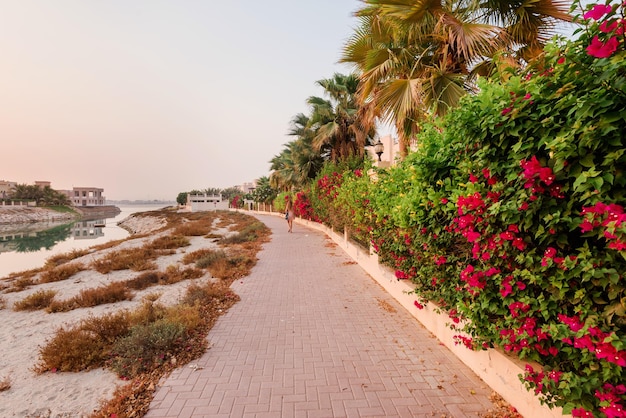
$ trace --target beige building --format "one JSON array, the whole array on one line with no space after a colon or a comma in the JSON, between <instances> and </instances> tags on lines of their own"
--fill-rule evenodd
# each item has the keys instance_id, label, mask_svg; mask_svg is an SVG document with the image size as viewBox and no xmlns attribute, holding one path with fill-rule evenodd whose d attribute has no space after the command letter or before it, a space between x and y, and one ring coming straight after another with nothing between
<instances>
[{"instance_id":1,"label":"beige building","mask_svg":"<svg viewBox=\"0 0 626 418\"><path fill-rule=\"evenodd\" d=\"M223 201L221 195L193 194L188 194L187 199L186 210L193 212L205 211L220 210L227 210L229 207L229 201Z\"/></svg>"},{"instance_id":2,"label":"beige building","mask_svg":"<svg viewBox=\"0 0 626 418\"><path fill-rule=\"evenodd\" d=\"M40 188L43 189L46 187L51 187L51 182L49 181L35 181L34 184Z\"/></svg>"},{"instance_id":3,"label":"beige building","mask_svg":"<svg viewBox=\"0 0 626 418\"><path fill-rule=\"evenodd\" d=\"M106 204L106 199L103 195L103 188L87 187L75 187L71 190L62 191L67 195L74 206L102 206Z\"/></svg>"},{"instance_id":4,"label":"beige building","mask_svg":"<svg viewBox=\"0 0 626 418\"><path fill-rule=\"evenodd\" d=\"M0 180L0 199L4 199L7 198L16 187L18 183L8 181Z\"/></svg>"},{"instance_id":5,"label":"beige building","mask_svg":"<svg viewBox=\"0 0 626 418\"><path fill-rule=\"evenodd\" d=\"M375 146L367 147L369 153L371 157L375 162L375 166L383 168L388 167L395 165L396 161L401 157L400 148L398 140L390 135L383 136L379 140L382 145L382 152L380 156L380 161L378 161L378 156L376 155L376 151ZM414 149L414 145L411 143L411 149Z\"/></svg>"},{"instance_id":6,"label":"beige building","mask_svg":"<svg viewBox=\"0 0 626 418\"><path fill-rule=\"evenodd\" d=\"M252 182L247 182L240 186L241 191L245 194L250 193L252 193L256 188L256 181Z\"/></svg>"}]
</instances>

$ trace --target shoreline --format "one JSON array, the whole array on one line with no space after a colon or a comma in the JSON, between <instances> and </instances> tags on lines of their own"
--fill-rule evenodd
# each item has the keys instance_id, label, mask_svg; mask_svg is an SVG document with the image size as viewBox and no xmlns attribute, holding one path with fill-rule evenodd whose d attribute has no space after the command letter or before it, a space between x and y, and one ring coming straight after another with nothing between
<instances>
[{"instance_id":1,"label":"shoreline","mask_svg":"<svg viewBox=\"0 0 626 418\"><path fill-rule=\"evenodd\" d=\"M24 224L28 224L40 222L72 221L76 220L97 218L103 216L116 216L121 210L116 206L108 205L97 207L67 207L73 211L61 212L53 209L42 207L14 206L0 206L0 225Z\"/></svg>"}]
</instances>

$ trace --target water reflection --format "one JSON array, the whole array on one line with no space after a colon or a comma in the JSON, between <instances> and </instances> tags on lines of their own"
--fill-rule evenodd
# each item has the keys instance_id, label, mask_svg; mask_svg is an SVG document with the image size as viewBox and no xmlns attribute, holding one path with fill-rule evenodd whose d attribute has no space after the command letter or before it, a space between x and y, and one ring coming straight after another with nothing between
<instances>
[{"instance_id":1,"label":"water reflection","mask_svg":"<svg viewBox=\"0 0 626 418\"><path fill-rule=\"evenodd\" d=\"M24 224L0 225L0 279L11 273L41 267L49 257L75 250L85 249L111 241L126 238L130 233L116 224L134 213L158 209L166 205L158 205L134 205L120 206L121 212L116 215L103 219L83 218L75 222L41 222Z\"/></svg>"},{"instance_id":2,"label":"water reflection","mask_svg":"<svg viewBox=\"0 0 626 418\"><path fill-rule=\"evenodd\" d=\"M72 229L73 224L57 225L45 230L26 230L8 231L0 236L0 252L14 251L17 252L34 252L43 249L50 249L58 243L67 239Z\"/></svg>"}]
</instances>

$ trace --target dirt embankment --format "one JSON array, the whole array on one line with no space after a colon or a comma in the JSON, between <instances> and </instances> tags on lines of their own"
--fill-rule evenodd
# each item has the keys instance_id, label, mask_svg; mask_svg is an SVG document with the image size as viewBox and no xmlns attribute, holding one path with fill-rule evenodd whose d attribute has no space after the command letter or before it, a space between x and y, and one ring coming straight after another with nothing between
<instances>
[{"instance_id":1,"label":"dirt embankment","mask_svg":"<svg viewBox=\"0 0 626 418\"><path fill-rule=\"evenodd\" d=\"M35 207L19 206L0 206L0 224L34 223L36 222L73 220L79 218L81 214L69 212L59 212L52 209Z\"/></svg>"}]
</instances>

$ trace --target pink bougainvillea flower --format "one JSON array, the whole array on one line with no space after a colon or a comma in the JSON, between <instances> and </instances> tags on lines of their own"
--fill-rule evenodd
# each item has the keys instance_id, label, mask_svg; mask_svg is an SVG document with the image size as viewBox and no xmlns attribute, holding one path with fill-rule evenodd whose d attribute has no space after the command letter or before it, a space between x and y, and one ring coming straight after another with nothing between
<instances>
[{"instance_id":1,"label":"pink bougainvillea flower","mask_svg":"<svg viewBox=\"0 0 626 418\"><path fill-rule=\"evenodd\" d=\"M563 314L559 314L558 319L563 323L569 326L570 330L574 332L578 332L579 330L583 328L583 324L578 316L575 316L569 317Z\"/></svg>"},{"instance_id":2,"label":"pink bougainvillea flower","mask_svg":"<svg viewBox=\"0 0 626 418\"><path fill-rule=\"evenodd\" d=\"M593 413L590 412L581 407L573 410L572 411L572 417L595 418L594 417Z\"/></svg>"},{"instance_id":3,"label":"pink bougainvillea flower","mask_svg":"<svg viewBox=\"0 0 626 418\"><path fill-rule=\"evenodd\" d=\"M511 112L513 109L512 107L508 107L504 109L503 109L501 113L502 116L504 116Z\"/></svg>"},{"instance_id":4,"label":"pink bougainvillea flower","mask_svg":"<svg viewBox=\"0 0 626 418\"><path fill-rule=\"evenodd\" d=\"M624 22L620 19L619 20L603 21L600 25L598 29L604 33L610 33L614 31L617 36L624 34Z\"/></svg>"},{"instance_id":5,"label":"pink bougainvillea flower","mask_svg":"<svg viewBox=\"0 0 626 418\"><path fill-rule=\"evenodd\" d=\"M586 49L588 54L594 57L599 58L607 58L611 56L617 49L619 43L617 37L612 37L605 43L602 42L597 35L592 39L591 43Z\"/></svg>"},{"instance_id":6,"label":"pink bougainvillea flower","mask_svg":"<svg viewBox=\"0 0 626 418\"><path fill-rule=\"evenodd\" d=\"M527 210L529 206L527 202L523 202L521 206L517 209L520 211L524 211Z\"/></svg>"},{"instance_id":7,"label":"pink bougainvillea flower","mask_svg":"<svg viewBox=\"0 0 626 418\"><path fill-rule=\"evenodd\" d=\"M606 14L610 13L612 11L612 7L609 5L604 5L596 4L592 9L588 11L583 15L584 19L591 19L598 20Z\"/></svg>"},{"instance_id":8,"label":"pink bougainvillea flower","mask_svg":"<svg viewBox=\"0 0 626 418\"><path fill-rule=\"evenodd\" d=\"M565 57L561 57L557 60L557 64L560 64L558 65L565 63L566 60Z\"/></svg>"},{"instance_id":9,"label":"pink bougainvillea flower","mask_svg":"<svg viewBox=\"0 0 626 418\"><path fill-rule=\"evenodd\" d=\"M420 308L420 310L424 308L424 305L423 305L416 300L415 302L414 300L414 304L419 310Z\"/></svg>"},{"instance_id":10,"label":"pink bougainvillea flower","mask_svg":"<svg viewBox=\"0 0 626 418\"><path fill-rule=\"evenodd\" d=\"M526 247L526 243L524 242L522 238L521 238L518 237L513 240L512 245L520 251L524 251Z\"/></svg>"},{"instance_id":11,"label":"pink bougainvillea flower","mask_svg":"<svg viewBox=\"0 0 626 418\"><path fill-rule=\"evenodd\" d=\"M470 173L469 180L471 183L475 183L479 180L478 179L475 175Z\"/></svg>"}]
</instances>

